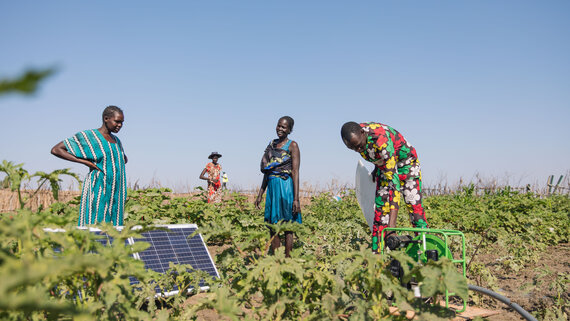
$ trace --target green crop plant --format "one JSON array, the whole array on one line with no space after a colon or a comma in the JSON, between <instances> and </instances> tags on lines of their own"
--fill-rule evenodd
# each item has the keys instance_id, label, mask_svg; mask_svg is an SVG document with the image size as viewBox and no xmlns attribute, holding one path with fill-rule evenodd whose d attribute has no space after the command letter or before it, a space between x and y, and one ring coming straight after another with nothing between
<instances>
[{"instance_id":1,"label":"green crop plant","mask_svg":"<svg viewBox=\"0 0 570 321\"><path fill-rule=\"evenodd\" d=\"M56 319L66 317L72 317L79 320L96 318L100 320L137 319L151 320L153 314L173 305L180 306L181 296L159 297L155 303L153 299L157 285L163 292L170 290L174 284L183 290L191 288L197 290L201 288L197 285L201 279L208 279L203 272L189 270L190 266L171 266L171 271L162 275L145 269L143 262L131 258L132 253L141 251L148 247L148 243L138 241L133 245L125 245L125 239L132 237L136 238L146 229L135 230L131 229L133 223L127 224L123 230L119 232L113 226L101 226L102 230L114 239L113 243L105 247L96 241L97 236L85 230L75 228L75 223L63 217L46 212L35 213L23 210L16 214L3 214L0 219L0 275L2 279L0 286L0 319ZM129 277L135 277L139 282L136 286L131 286ZM45 228L54 228L47 232ZM142 310L143 305L147 311Z\"/></svg>"},{"instance_id":2,"label":"green crop plant","mask_svg":"<svg viewBox=\"0 0 570 321\"><path fill-rule=\"evenodd\" d=\"M30 174L27 170L23 168L23 164L16 164L9 161L3 160L0 166L0 172L4 172L6 176L2 182L2 188L8 188L17 193L20 205L20 209L24 209L27 202L37 194L46 183L49 183L54 199L58 200L59 191L62 180L61 176L65 175L73 177L79 184L80 182L78 175L72 172L68 168L55 170L49 173L40 171ZM26 183L31 181L35 177L37 181L36 183L37 187L33 193L26 198L22 193L22 189Z\"/></svg>"},{"instance_id":3,"label":"green crop plant","mask_svg":"<svg viewBox=\"0 0 570 321\"><path fill-rule=\"evenodd\" d=\"M441 320L453 317L448 310L427 304L416 298L400 283L413 277L419 282L423 295L438 299L445 288L465 298L467 294L465 280L451 263L445 259L420 265L397 252L382 256L370 252L370 231L361 213L353 191L347 190L338 199L327 193L317 194L303 210L303 224L296 223L269 225L264 222L263 210L256 209L243 195L228 192L221 204L208 204L200 194L188 197L174 197L169 189L130 190L126 208L125 229L120 232L109 226L100 227L116 240L110 246L102 247L92 234L75 228L77 217L77 199L67 204L57 203L36 213L24 210L0 215L0 318L16 320L79 319L192 320L207 312L229 320L342 320L405 319L404 315L391 315L391 307L415 311L419 320ZM426 197L424 201L430 226L464 231L467 240L468 282L494 289L498 288L498 273L521 271L549 246L568 242L570 202L567 196L553 195L546 197L504 189L477 195L468 188L455 194ZM125 237L137 237L153 224L174 224L195 222L212 252L221 277L215 281L188 266L172 264L168 273L159 274L144 268L142 262L132 259L129 254L145 248L146 244L137 242L135 247L125 246ZM563 317L568 304L568 275L564 274L554 279L531 286L548 286L557 312L542 312L543 318ZM291 258L285 258L282 248L271 252L269 228L279 233L292 230L296 235ZM395 279L385 267L393 257L405 263L403 280ZM198 294L201 279L206 279L211 286L207 293L200 293L190 305L187 296ZM165 294L175 285L182 290L178 295L154 297L156 287ZM492 255L499 260L488 266L480 262L479 257ZM403 205L398 225L410 225ZM62 232L44 232L44 227L61 228ZM131 287L128 276L135 277L140 282ZM483 303L477 295L471 295L472 302ZM133 225L142 225L142 230L130 230Z\"/></svg>"},{"instance_id":4,"label":"green crop plant","mask_svg":"<svg viewBox=\"0 0 570 321\"><path fill-rule=\"evenodd\" d=\"M26 71L21 75L11 79L5 78L0 79L0 96L12 93L17 93L25 95L33 94L37 89L40 83L45 79L50 76L54 74L56 70L55 68L48 68L46 69L30 69Z\"/></svg>"}]
</instances>

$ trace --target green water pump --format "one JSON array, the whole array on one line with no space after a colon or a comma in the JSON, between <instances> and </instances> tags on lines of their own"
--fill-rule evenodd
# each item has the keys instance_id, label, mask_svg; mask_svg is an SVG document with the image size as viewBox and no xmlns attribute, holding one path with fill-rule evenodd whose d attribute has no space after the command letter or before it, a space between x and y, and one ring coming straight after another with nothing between
<instances>
[{"instance_id":1,"label":"green water pump","mask_svg":"<svg viewBox=\"0 0 570 321\"><path fill-rule=\"evenodd\" d=\"M428 260L432 260L436 261L443 257L449 259L452 263L457 264L462 273L463 277L466 278L466 263L465 254L466 250L465 241L465 237L462 232L453 230L420 228L384 228L388 235L385 239L382 233L380 250L384 251L386 247L392 250L399 250L403 251L415 261L421 264L425 264ZM396 276L401 276L402 270L397 261L390 264L390 270ZM459 243L460 253L453 255L449 246L451 242ZM456 295L445 290L445 298L446 308L449 308L449 298ZM467 302L463 299L463 308L456 312L463 312L466 308ZM415 290L421 292L421 287Z\"/></svg>"}]
</instances>

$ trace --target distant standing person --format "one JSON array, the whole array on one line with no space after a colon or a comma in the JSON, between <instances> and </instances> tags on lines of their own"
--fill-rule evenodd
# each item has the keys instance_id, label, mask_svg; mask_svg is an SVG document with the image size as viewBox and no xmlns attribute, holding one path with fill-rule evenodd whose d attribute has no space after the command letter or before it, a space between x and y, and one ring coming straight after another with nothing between
<instances>
[{"instance_id":1,"label":"distant standing person","mask_svg":"<svg viewBox=\"0 0 570 321\"><path fill-rule=\"evenodd\" d=\"M226 172L223 172L222 177L222 188L223 190L227 190L227 188L228 176Z\"/></svg>"},{"instance_id":2,"label":"distant standing person","mask_svg":"<svg viewBox=\"0 0 570 321\"><path fill-rule=\"evenodd\" d=\"M110 222L116 226L123 226L123 219L124 205L126 197L126 185L125 166L127 159L122 144L118 137L114 135L120 131L124 122L124 113L118 106L109 106L104 109L102 116L103 122L101 128L82 131L56 145L50 150L53 155L66 160L86 165L90 170L85 179L83 185L79 207L79 220L78 225L82 226L99 223Z\"/></svg>"},{"instance_id":3,"label":"distant standing person","mask_svg":"<svg viewBox=\"0 0 570 321\"><path fill-rule=\"evenodd\" d=\"M284 221L294 221L302 224L301 209L299 199L299 177L300 155L298 144L287 137L293 131L294 121L290 116L283 116L278 120L276 131L278 138L270 141L264 152L261 162L261 170L264 174L260 190L254 204L259 209L263 194L267 188L265 208L265 222L275 224ZM289 258L293 243L293 232L285 232L285 254ZM281 246L281 242L279 236L275 234L273 230L270 230L272 241L271 245L274 250Z\"/></svg>"},{"instance_id":4,"label":"distant standing person","mask_svg":"<svg viewBox=\"0 0 570 321\"><path fill-rule=\"evenodd\" d=\"M372 237L372 250L377 252L379 237L385 227L396 227L400 199L400 190L403 190L404 198L413 227L426 228L427 224L426 215L422 203L421 174L420 165L415 148L410 145L398 131L391 127L380 123L370 122L365 123L347 122L341 127L341 136L344 143L348 148L357 152L366 160L375 165L372 176L376 183L375 213Z\"/></svg>"},{"instance_id":5,"label":"distant standing person","mask_svg":"<svg viewBox=\"0 0 570 321\"><path fill-rule=\"evenodd\" d=\"M201 173L199 178L208 181L208 197L207 199L208 203L217 203L221 202L221 188L220 175L222 168L218 161L222 156L222 155L216 152L213 152L207 157L213 161L208 163L204 169ZM207 174L207 177L204 175Z\"/></svg>"}]
</instances>

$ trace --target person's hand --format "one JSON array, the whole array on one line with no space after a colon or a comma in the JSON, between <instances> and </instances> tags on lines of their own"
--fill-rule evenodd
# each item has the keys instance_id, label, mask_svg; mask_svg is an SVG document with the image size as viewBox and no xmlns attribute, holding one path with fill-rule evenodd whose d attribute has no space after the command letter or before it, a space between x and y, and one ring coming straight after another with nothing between
<instances>
[{"instance_id":1,"label":"person's hand","mask_svg":"<svg viewBox=\"0 0 570 321\"><path fill-rule=\"evenodd\" d=\"M295 199L297 200L294 200L292 208L292 212L295 213L300 213L301 211L301 209L299 200Z\"/></svg>"},{"instance_id":2,"label":"person's hand","mask_svg":"<svg viewBox=\"0 0 570 321\"><path fill-rule=\"evenodd\" d=\"M375 182L376 182L378 170L378 167L375 165L373 170L371 174L373 175L371 175L372 177L372 181Z\"/></svg>"},{"instance_id":3,"label":"person's hand","mask_svg":"<svg viewBox=\"0 0 570 321\"><path fill-rule=\"evenodd\" d=\"M260 209L260 205L262 196L260 195L259 194L254 203L254 204L257 209Z\"/></svg>"},{"instance_id":4,"label":"person's hand","mask_svg":"<svg viewBox=\"0 0 570 321\"><path fill-rule=\"evenodd\" d=\"M85 161L84 164L85 165L91 169L89 170L100 170L95 164L89 161Z\"/></svg>"}]
</instances>

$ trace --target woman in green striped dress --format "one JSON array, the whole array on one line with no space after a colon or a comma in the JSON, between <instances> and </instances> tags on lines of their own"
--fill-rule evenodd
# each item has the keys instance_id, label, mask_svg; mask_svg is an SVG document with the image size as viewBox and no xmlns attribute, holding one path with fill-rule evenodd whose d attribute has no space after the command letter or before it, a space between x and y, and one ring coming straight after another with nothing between
<instances>
[{"instance_id":1,"label":"woman in green striped dress","mask_svg":"<svg viewBox=\"0 0 570 321\"><path fill-rule=\"evenodd\" d=\"M86 165L90 170L84 181L81 196L81 202L79 208L79 226L108 222L116 226L123 226L123 215L126 196L126 185L125 166L127 159L120 141L113 133L118 133L123 126L124 118L123 112L119 107L109 106L102 112L103 123L100 128L82 131L54 146L51 151L53 155L66 160Z\"/></svg>"}]
</instances>

